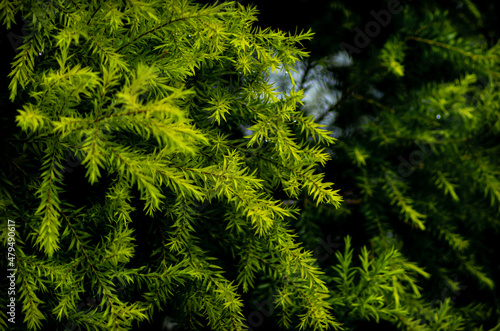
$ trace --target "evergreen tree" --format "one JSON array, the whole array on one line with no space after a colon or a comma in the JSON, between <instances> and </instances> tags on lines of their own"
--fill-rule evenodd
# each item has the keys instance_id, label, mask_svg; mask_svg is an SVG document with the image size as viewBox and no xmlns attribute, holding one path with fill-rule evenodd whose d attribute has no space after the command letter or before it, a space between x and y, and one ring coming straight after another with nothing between
<instances>
[{"instance_id":1,"label":"evergreen tree","mask_svg":"<svg viewBox=\"0 0 500 331\"><path fill-rule=\"evenodd\" d=\"M271 286L282 325L290 325L292 316L301 329L323 329L340 326L331 313L328 289L311 251L306 252L289 223L299 211L281 202L279 191L294 199L304 193L317 203L338 207L342 199L315 166L330 159L323 149L335 139L296 107L303 95L299 92L280 97L269 81L268 71L281 69L291 73L297 60L307 55L299 43L313 36L309 31L292 35L256 26L256 8L229 3L202 6L185 0L163 1L2 1L2 22L8 30L24 17L27 33L10 62L7 109L1 113L4 137L1 180L2 246L15 254L8 266L4 258L0 265L5 269L15 266L17 308L15 317L0 312L0 324L24 330L54 329L124 330L151 322L161 325L166 314L182 329L245 330L245 296L259 284ZM7 233L7 220L16 222L14 241ZM11 299L2 295L0 302L4 308ZM2 284L2 293L6 293L8 285Z\"/></svg>"},{"instance_id":2,"label":"evergreen tree","mask_svg":"<svg viewBox=\"0 0 500 331\"><path fill-rule=\"evenodd\" d=\"M15 259L0 261L4 270L16 265L16 324L1 310L0 325L21 330L98 330L163 329L263 330L271 327L292 330L374 330L374 323L387 330L500 330L498 255L494 254L499 225L498 116L498 32L484 6L471 1L396 5L379 1L361 9L355 2L318 3L315 7L286 5L281 26L295 30L295 17L315 17L314 32L288 33L266 27L264 4L258 4L264 20L257 22L257 8L231 2L201 5L188 0L158 1L57 1L2 1L0 8L5 34L16 53L7 61L9 78L2 90L2 146L1 173L2 247L15 252ZM8 220L15 220L16 240L8 238ZM309 101L318 78L324 83L313 101ZM277 72L282 72L284 85L272 84ZM372 21L380 26L378 34L366 27ZM5 308L10 298L2 296L0 302ZM456 15L443 9L456 5ZM11 286L1 282L3 294ZM304 45L313 51L310 59Z\"/></svg>"}]
</instances>

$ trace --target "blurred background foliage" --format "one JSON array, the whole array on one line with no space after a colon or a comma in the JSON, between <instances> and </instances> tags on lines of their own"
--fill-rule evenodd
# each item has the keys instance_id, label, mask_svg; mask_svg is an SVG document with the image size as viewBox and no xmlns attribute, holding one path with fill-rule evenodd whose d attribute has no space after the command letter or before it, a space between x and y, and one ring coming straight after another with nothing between
<instances>
[{"instance_id":1,"label":"blurred background foliage","mask_svg":"<svg viewBox=\"0 0 500 331\"><path fill-rule=\"evenodd\" d=\"M303 211L295 227L308 248L317 252L318 261L332 281L337 276L335 252L344 250L344 236L350 235L355 257L365 245L377 256L384 256L394 246L407 258L429 273L430 277L419 276L421 298L415 301L405 298L412 317L384 316L394 328L413 330L496 330L500 328L499 282L500 278L499 238L500 222L500 182L499 151L500 109L498 85L500 69L499 3L491 1L314 1L299 0L295 1L239 1L244 4L255 4L260 11L258 26L276 28L293 33L311 28L316 36L305 45L312 55L298 65L294 88L284 75L271 75L283 92L305 89L305 103L302 109L333 132L338 141L329 151L334 158L321 169L340 191L345 200L341 209L312 205L305 197L296 202ZM334 314L349 328L372 330L377 325L382 329L389 329L388 325L374 323L376 319L355 309L356 304L344 302ZM398 8L392 14L387 7ZM340 294L333 290L333 297Z\"/></svg>"}]
</instances>

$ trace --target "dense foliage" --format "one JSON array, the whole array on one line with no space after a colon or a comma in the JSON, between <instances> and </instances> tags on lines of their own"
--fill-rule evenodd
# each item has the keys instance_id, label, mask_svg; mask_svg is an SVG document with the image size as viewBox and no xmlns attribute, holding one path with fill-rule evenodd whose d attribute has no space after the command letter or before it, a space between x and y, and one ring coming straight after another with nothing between
<instances>
[{"instance_id":1,"label":"dense foliage","mask_svg":"<svg viewBox=\"0 0 500 331\"><path fill-rule=\"evenodd\" d=\"M291 35L254 26L255 8L228 3L204 7L187 1L158 1L54 2L24 1L2 6L3 22L9 29L21 13L33 29L19 46L9 74L9 98L16 110L15 122L9 113L1 123L9 132L4 141L1 202L5 228L8 218L17 222L16 250L18 297L17 326L21 329L53 328L59 326L109 330L128 329L142 321L153 320L154 313L162 310L185 330L205 326L219 330L243 329L245 325L242 295L255 288L258 276L277 289L276 302L285 325L290 325L289 315L298 316L301 328L321 328L338 325L331 314L328 290L311 252L304 250L288 223L298 212L272 195L278 186L292 198L305 193L316 201L338 207L341 198L314 168L330 158L322 149L335 140L296 108L301 92L279 97L268 80L268 69L291 71L296 60L306 55L299 42L312 36L309 32ZM249 127L251 134L242 138L241 127ZM300 281L289 281L292 274L300 274ZM81 306L90 296L93 304ZM2 297L2 306L10 299ZM5 230L2 242L7 245Z\"/></svg>"},{"instance_id":2,"label":"dense foliage","mask_svg":"<svg viewBox=\"0 0 500 331\"><path fill-rule=\"evenodd\" d=\"M495 252L499 230L500 203L499 138L500 122L498 85L500 46L484 9L464 0L454 16L435 3L422 2L422 6L377 2L360 11L354 2L336 1L298 8L298 17L314 14L314 32L286 33L276 29L260 28L255 7L231 2L201 5L189 0L151 1L1 1L0 13L5 33L4 48L15 47L6 62L9 78L2 89L0 187L3 248L8 246L7 219L16 220L17 313L15 326L0 311L0 325L21 330L59 330L202 329L225 330L278 328L293 330L374 330L374 323L403 330L500 330L498 290L500 260ZM287 6L280 17L293 17L294 6ZM365 29L371 21L379 23L379 33ZM303 44L314 50L310 59ZM281 74L283 84L272 84ZM9 299L1 296L0 302L4 307ZM6 258L0 264L8 270Z\"/></svg>"},{"instance_id":3,"label":"dense foliage","mask_svg":"<svg viewBox=\"0 0 500 331\"><path fill-rule=\"evenodd\" d=\"M327 179L334 179L345 201L339 210L327 207L309 208L305 198L297 202L303 209L297 227L303 241L312 249L329 234L333 243L339 245L345 235L351 234L353 251L362 253L366 244L380 258L396 247L401 254L425 270L417 283L421 288L417 292L411 282L390 284L412 293L399 294L374 304L359 294L347 301L345 317L340 319L344 326L354 325L367 316L375 322L376 313L359 312L357 307L372 305L381 318L402 330L487 330L500 328L500 261L498 252L500 228L500 96L498 87L500 75L500 34L497 3L485 1L402 2L394 1L376 1L364 6L355 1L324 1L310 12L290 9L287 17L302 17L303 27L312 27L316 35L311 45L312 56L301 63L295 78L308 97L302 110L317 115L317 123L326 124L338 140L331 150L333 158L324 169ZM319 262L333 283L338 278L338 266L332 257ZM405 313L391 314L378 309L396 307L397 298ZM281 24L286 29L294 21L283 18ZM333 288L333 298L343 294ZM385 293L373 285L373 293ZM355 281L351 293L357 293ZM281 85L286 91L291 86Z\"/></svg>"}]
</instances>

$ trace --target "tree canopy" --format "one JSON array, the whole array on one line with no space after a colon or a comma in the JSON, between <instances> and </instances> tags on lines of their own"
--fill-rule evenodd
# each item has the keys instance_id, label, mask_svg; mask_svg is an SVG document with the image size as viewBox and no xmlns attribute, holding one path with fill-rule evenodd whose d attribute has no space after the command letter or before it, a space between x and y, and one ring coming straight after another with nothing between
<instances>
[{"instance_id":1,"label":"tree canopy","mask_svg":"<svg viewBox=\"0 0 500 331\"><path fill-rule=\"evenodd\" d=\"M188 0L144 1L1 1L0 14L5 34L4 47L13 49L5 63L8 79L2 88L0 194L3 248L14 247L15 259L0 262L5 271L15 264L16 304L15 325L3 309L0 313L0 325L14 329L125 330L144 328L191 330L257 330L271 327L287 330L374 330L374 323L388 330L496 330L500 328L498 235L500 210L499 132L500 128L498 83L500 47L498 33L485 5L471 1L423 2L421 6L395 1L373 3L371 8L358 9L352 1L318 2L316 10L301 11L291 3L277 28L266 27L266 7L229 2L204 4ZM290 32L293 14L304 17L303 29ZM15 221L15 240L8 236L8 220ZM0 303L5 307L11 298L1 296ZM445 9L455 5L457 14ZM5 294L10 285L0 284Z\"/></svg>"},{"instance_id":2,"label":"tree canopy","mask_svg":"<svg viewBox=\"0 0 500 331\"><path fill-rule=\"evenodd\" d=\"M4 146L2 205L5 217L18 223L15 248L20 319L16 323L31 330L69 323L87 329L125 330L163 310L185 328L192 329L204 325L217 330L244 329L245 323L242 295L255 287L259 277L276 286L282 324L290 324L289 314L300 315L301 328L322 328L339 325L330 313L329 293L312 255L297 241L289 222L298 212L272 195L278 186L292 198L305 193L319 203L338 206L341 198L314 168L329 159L323 148L335 140L310 117L295 109L303 94L299 92L280 97L268 80L268 69L292 71L295 62L308 54L300 48L300 42L311 37L310 31L293 35L254 26L256 9L231 3L203 6L188 1L64 2L41 3L33 1L3 6L3 22L9 28L21 14L32 30L17 50L9 76L9 98L17 110L15 121L1 122L11 133ZM90 296L96 303L83 310L78 304ZM252 132L243 138L240 127L245 127ZM300 273L300 283L289 278Z\"/></svg>"}]
</instances>

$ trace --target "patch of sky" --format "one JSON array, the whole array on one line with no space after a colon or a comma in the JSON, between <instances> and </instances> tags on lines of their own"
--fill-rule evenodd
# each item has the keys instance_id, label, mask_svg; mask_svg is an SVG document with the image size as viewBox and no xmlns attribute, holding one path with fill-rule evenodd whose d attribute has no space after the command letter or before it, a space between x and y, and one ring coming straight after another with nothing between
<instances>
[{"instance_id":1,"label":"patch of sky","mask_svg":"<svg viewBox=\"0 0 500 331\"><path fill-rule=\"evenodd\" d=\"M321 124L331 124L334 119L334 114L323 115L340 99L341 93L335 87L336 83L331 72L325 69L327 67L334 66L338 67L352 65L352 60L345 52L340 52L323 60L311 65L306 60L298 62L295 68L297 72L290 72L295 82L295 91L303 89L304 96L303 100L304 104L304 110L309 114L322 118ZM293 87L290 77L282 68L278 68L277 73L269 71L269 82L274 84L282 97L286 94L289 94Z\"/></svg>"},{"instance_id":2,"label":"patch of sky","mask_svg":"<svg viewBox=\"0 0 500 331\"><path fill-rule=\"evenodd\" d=\"M341 99L341 92L335 88L336 82L331 72L325 68L330 67L344 67L352 65L353 61L351 57L345 52L339 52L335 54L311 65L307 58L296 63L295 70L288 73L281 67L277 67L275 73L272 69L265 75L271 85L273 85L278 93L278 98L283 98L291 92L293 87L296 92L302 89L304 96L302 100L304 104L303 110L309 115L313 115L320 119L319 123L327 126L329 130L333 132L332 136L338 137L342 134L342 130L338 129L333 126L336 117L336 113L329 110ZM383 93L373 88L370 93L377 99L381 97ZM247 125L240 127L245 135L252 134ZM290 73L295 83L294 87L290 75Z\"/></svg>"}]
</instances>

